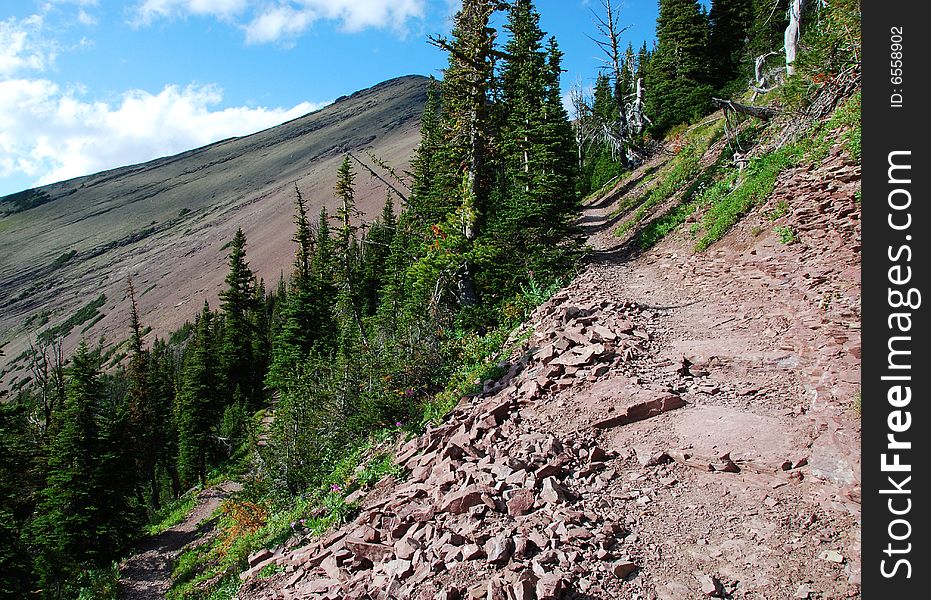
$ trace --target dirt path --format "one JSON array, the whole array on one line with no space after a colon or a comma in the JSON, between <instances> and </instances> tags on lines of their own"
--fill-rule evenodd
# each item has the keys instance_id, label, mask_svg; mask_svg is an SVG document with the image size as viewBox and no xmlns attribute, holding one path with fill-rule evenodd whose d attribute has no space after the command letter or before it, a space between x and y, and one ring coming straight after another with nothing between
<instances>
[{"instance_id":1,"label":"dirt path","mask_svg":"<svg viewBox=\"0 0 931 600\"><path fill-rule=\"evenodd\" d=\"M217 509L224 498L241 489L241 484L229 481L204 490L198 495L197 504L182 522L158 535L148 539L137 549L136 553L121 564L120 598L126 600L137 600L163 598L171 583L171 564L183 547L203 534L206 527L210 527L206 523Z\"/></svg>"},{"instance_id":2,"label":"dirt path","mask_svg":"<svg viewBox=\"0 0 931 600\"><path fill-rule=\"evenodd\" d=\"M687 223L645 253L612 232L631 212L619 209L643 192L643 181L664 159L643 166L612 193L583 207L582 226L594 253L580 275L532 315L524 330L530 338L511 354L507 376L486 384L484 393L463 399L442 425L399 448L398 460L411 474L404 482L384 481L366 497L355 521L319 540L296 540L265 559L285 569L269 578L247 578L240 599L355 598L389 589L388 597L421 600L456 597L568 598L582 600L693 600L700 597L830 599L859 598L860 560L859 427L856 409L860 368L859 206L854 199L861 173L835 150L818 166L793 169L779 177L770 201L750 213L721 240L697 255ZM775 227L791 228L797 241L784 245Z\"/></svg>"}]
</instances>

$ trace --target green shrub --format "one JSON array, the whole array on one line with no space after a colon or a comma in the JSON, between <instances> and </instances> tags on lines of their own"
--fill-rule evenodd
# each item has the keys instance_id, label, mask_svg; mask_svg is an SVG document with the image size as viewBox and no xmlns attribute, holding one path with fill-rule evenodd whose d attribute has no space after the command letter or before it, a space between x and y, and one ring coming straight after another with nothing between
<instances>
[{"instance_id":1,"label":"green shrub","mask_svg":"<svg viewBox=\"0 0 931 600\"><path fill-rule=\"evenodd\" d=\"M38 341L43 344L48 343L57 338L66 336L76 327L82 325L86 322L97 317L101 314L97 311L106 303L107 298L105 294L101 294L98 297L82 307L64 322L39 333L37 337Z\"/></svg>"},{"instance_id":2,"label":"green shrub","mask_svg":"<svg viewBox=\"0 0 931 600\"><path fill-rule=\"evenodd\" d=\"M776 226L775 231L782 244L788 245L798 241L797 235L793 228L789 226Z\"/></svg>"},{"instance_id":3,"label":"green shrub","mask_svg":"<svg viewBox=\"0 0 931 600\"><path fill-rule=\"evenodd\" d=\"M71 250L64 253L57 257L53 262L51 266L51 270L56 270L61 267L68 262L77 254L77 250Z\"/></svg>"},{"instance_id":4,"label":"green shrub","mask_svg":"<svg viewBox=\"0 0 931 600\"><path fill-rule=\"evenodd\" d=\"M789 213L789 207L788 203L785 199L781 199L772 210L768 211L764 216L771 222Z\"/></svg>"}]
</instances>

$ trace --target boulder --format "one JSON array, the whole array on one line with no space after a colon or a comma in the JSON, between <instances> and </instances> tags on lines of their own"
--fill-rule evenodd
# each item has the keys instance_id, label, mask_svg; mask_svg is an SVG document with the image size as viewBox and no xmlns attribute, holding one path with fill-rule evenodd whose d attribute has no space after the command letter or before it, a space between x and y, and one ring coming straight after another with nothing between
<instances>
[{"instance_id":1,"label":"boulder","mask_svg":"<svg viewBox=\"0 0 931 600\"><path fill-rule=\"evenodd\" d=\"M384 544L366 542L360 539L354 538L347 538L345 541L346 548L357 558L364 558L376 564L381 562L386 558L393 554L393 548Z\"/></svg>"},{"instance_id":2,"label":"boulder","mask_svg":"<svg viewBox=\"0 0 931 600\"><path fill-rule=\"evenodd\" d=\"M502 533L488 540L484 546L484 550L487 560L490 564L501 565L506 564L511 557L514 550L514 543L512 538Z\"/></svg>"},{"instance_id":3,"label":"boulder","mask_svg":"<svg viewBox=\"0 0 931 600\"><path fill-rule=\"evenodd\" d=\"M467 512L471 508L483 504L482 495L485 490L481 487L473 485L451 494L445 497L440 508L441 512L447 512L455 514L462 514Z\"/></svg>"},{"instance_id":4,"label":"boulder","mask_svg":"<svg viewBox=\"0 0 931 600\"><path fill-rule=\"evenodd\" d=\"M506 502L508 514L512 516L522 516L527 514L532 511L535 499L532 490L526 489L517 489Z\"/></svg>"}]
</instances>

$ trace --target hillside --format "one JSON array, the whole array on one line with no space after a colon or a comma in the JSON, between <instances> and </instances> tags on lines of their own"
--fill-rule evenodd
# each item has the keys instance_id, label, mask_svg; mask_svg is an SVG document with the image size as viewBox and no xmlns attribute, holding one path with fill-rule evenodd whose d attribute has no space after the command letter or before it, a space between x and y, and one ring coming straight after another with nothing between
<instances>
[{"instance_id":1,"label":"hillside","mask_svg":"<svg viewBox=\"0 0 931 600\"><path fill-rule=\"evenodd\" d=\"M464 397L443 423L391 449L399 469L374 486L350 482L345 502L362 507L353 520L318 537L299 527L287 541L252 555L237 598L598 598L858 598L860 577L859 328L860 166L847 143L852 127L840 124L856 96L787 147L805 149L798 162L777 172L771 188L736 226L702 252L694 249L713 207L694 204L668 233L645 250L638 242L687 203L703 172L731 156L727 139L714 137L698 157L700 168L650 207L645 201L672 179L700 132L676 147L671 145L611 189L587 200L581 220L593 252L580 275L536 310L503 349L502 376L485 381L482 392ZM730 193L753 181L754 168L782 152L764 141ZM332 510L333 503L308 513L319 519ZM765 140L772 142L790 131L773 128ZM382 446L369 456L378 462Z\"/></svg>"},{"instance_id":2,"label":"hillside","mask_svg":"<svg viewBox=\"0 0 931 600\"><path fill-rule=\"evenodd\" d=\"M5 356L0 359L1 387L8 387L23 376L24 360L15 360L42 331L60 324L88 306L65 338L64 350L67 356L82 336L93 341L103 334L109 342L125 340L128 305L124 300L127 275L133 276L139 297L141 317L158 334L166 334L190 319L206 299L214 306L225 274L226 252L222 249L239 226L247 234L251 267L273 287L292 260L294 181L298 184L313 216L324 206L332 208L336 168L345 150L370 151L400 169L406 169L419 137L419 121L425 100L427 78L412 76L391 80L339 100L324 109L247 137L229 139L173 156L58 183L0 199L0 339ZM383 189L369 182L367 176L359 179L358 207L365 215L381 209L385 199Z\"/></svg>"}]
</instances>

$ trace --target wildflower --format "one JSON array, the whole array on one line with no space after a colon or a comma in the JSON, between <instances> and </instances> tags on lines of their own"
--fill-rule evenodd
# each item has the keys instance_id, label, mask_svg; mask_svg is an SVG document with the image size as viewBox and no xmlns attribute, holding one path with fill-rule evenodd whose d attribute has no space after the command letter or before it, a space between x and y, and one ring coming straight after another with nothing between
<instances>
[{"instance_id":1,"label":"wildflower","mask_svg":"<svg viewBox=\"0 0 931 600\"><path fill-rule=\"evenodd\" d=\"M331 492L340 492L342 488L341 487L340 485L336 484L332 484L330 488L331 490Z\"/></svg>"},{"instance_id":2,"label":"wildflower","mask_svg":"<svg viewBox=\"0 0 931 600\"><path fill-rule=\"evenodd\" d=\"M402 423L401 421L397 421L395 424L396 427L402 427Z\"/></svg>"}]
</instances>

